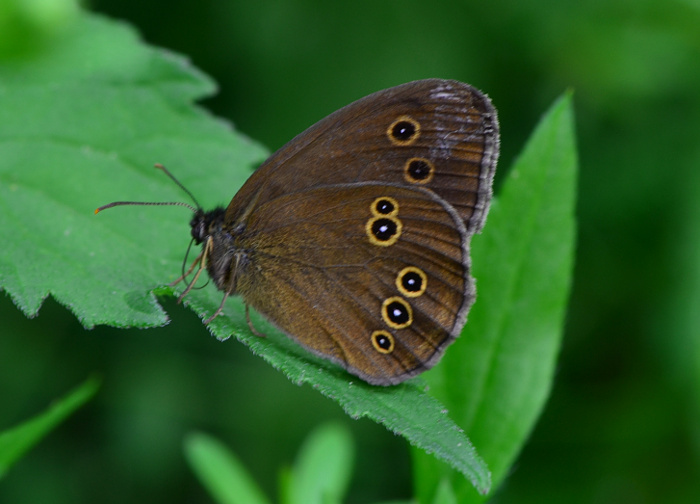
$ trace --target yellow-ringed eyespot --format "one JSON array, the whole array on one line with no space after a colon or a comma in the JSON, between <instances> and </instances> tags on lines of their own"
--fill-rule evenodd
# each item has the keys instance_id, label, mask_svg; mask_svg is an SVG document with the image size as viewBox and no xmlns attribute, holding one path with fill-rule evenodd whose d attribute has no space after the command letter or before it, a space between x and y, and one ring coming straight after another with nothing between
<instances>
[{"instance_id":1,"label":"yellow-ringed eyespot","mask_svg":"<svg viewBox=\"0 0 700 504\"><path fill-rule=\"evenodd\" d=\"M404 177L409 182L419 184L427 184L433 179L435 172L435 168L432 162L424 158L411 158L404 164Z\"/></svg>"},{"instance_id":2,"label":"yellow-ringed eyespot","mask_svg":"<svg viewBox=\"0 0 700 504\"><path fill-rule=\"evenodd\" d=\"M413 144L417 140L420 135L420 123L411 117L406 115L398 117L387 129L386 132L388 137L392 143L398 146L408 146Z\"/></svg>"},{"instance_id":3,"label":"yellow-ringed eyespot","mask_svg":"<svg viewBox=\"0 0 700 504\"><path fill-rule=\"evenodd\" d=\"M391 216L388 217L380 216L370 218L367 222L365 229L371 244L382 246L389 246L394 244L400 236L402 231L402 223L398 218Z\"/></svg>"},{"instance_id":4,"label":"yellow-ringed eyespot","mask_svg":"<svg viewBox=\"0 0 700 504\"><path fill-rule=\"evenodd\" d=\"M374 200L370 206L371 213L375 216L394 216L398 214L399 206L398 202L394 198L382 196Z\"/></svg>"},{"instance_id":5,"label":"yellow-ringed eyespot","mask_svg":"<svg viewBox=\"0 0 700 504\"><path fill-rule=\"evenodd\" d=\"M428 279L424 271L416 267L410 266L401 270L397 276L396 281L396 285L400 293L407 297L417 297L421 295L426 291Z\"/></svg>"},{"instance_id":6,"label":"yellow-ringed eyespot","mask_svg":"<svg viewBox=\"0 0 700 504\"><path fill-rule=\"evenodd\" d=\"M379 353L386 354L393 352L395 345L394 338L392 334L387 331L383 330L377 330L372 333L371 338L371 342L374 347Z\"/></svg>"},{"instance_id":7,"label":"yellow-ringed eyespot","mask_svg":"<svg viewBox=\"0 0 700 504\"><path fill-rule=\"evenodd\" d=\"M413 316L411 307L407 301L402 298L397 296L393 296L383 301L382 308L382 317L389 327L396 329L402 329L411 325L413 321Z\"/></svg>"}]
</instances>

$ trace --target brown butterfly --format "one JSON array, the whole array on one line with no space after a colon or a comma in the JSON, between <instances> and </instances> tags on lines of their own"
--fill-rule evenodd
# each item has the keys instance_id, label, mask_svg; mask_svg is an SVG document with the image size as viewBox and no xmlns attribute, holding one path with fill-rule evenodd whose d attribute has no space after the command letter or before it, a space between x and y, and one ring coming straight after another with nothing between
<instances>
[{"instance_id":1,"label":"brown butterfly","mask_svg":"<svg viewBox=\"0 0 700 504\"><path fill-rule=\"evenodd\" d=\"M491 198L499 145L497 114L489 99L475 88L457 81L431 79L408 83L369 95L329 115L277 151L250 177L227 207L205 212L198 207L190 224L192 237L203 248L188 272L196 271L182 295L189 293L204 268L224 296L221 305L207 322L219 315L228 296L236 294L290 337L314 353L336 362L372 385L395 385L432 367L461 330L476 296L470 272L469 241L484 224ZM99 209L130 202L118 202Z\"/></svg>"}]
</instances>

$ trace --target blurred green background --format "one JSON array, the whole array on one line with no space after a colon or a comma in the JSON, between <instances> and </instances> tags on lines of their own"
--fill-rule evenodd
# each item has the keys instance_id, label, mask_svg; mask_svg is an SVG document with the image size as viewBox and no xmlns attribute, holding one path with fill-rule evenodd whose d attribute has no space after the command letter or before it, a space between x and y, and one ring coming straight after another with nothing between
<instances>
[{"instance_id":1,"label":"blurred green background","mask_svg":"<svg viewBox=\"0 0 700 504\"><path fill-rule=\"evenodd\" d=\"M700 349L697 342L700 331L700 0L621 0L572 2L497 0L489 2L361 0L338 2L287 0L229 1L93 0L89 9L134 24L147 42L184 54L220 84L220 93L203 104L273 150L328 113L368 93L414 79L433 77L462 79L489 93L499 111L503 138L499 178L506 172L542 112L567 88L574 88L581 163L578 212L579 240L573 292L562 353L551 400L509 478L493 498L495 502L640 503L691 503L700 500ZM70 313L49 298L36 319L27 320L6 296L0 296L2 335L0 339L0 430L26 419L96 371L104 377L103 388L93 401L25 457L0 483L0 502L210 502L183 461L182 436L196 428L219 437L237 453L273 497L280 467L289 463L309 430L331 418L348 425L357 444L357 462L348 502L359 503L411 497L410 461L405 441L366 420L352 421L336 405L308 388L295 386L235 341L217 342L194 315L171 301L164 304L173 321L166 328L147 330L83 329Z\"/></svg>"}]
</instances>

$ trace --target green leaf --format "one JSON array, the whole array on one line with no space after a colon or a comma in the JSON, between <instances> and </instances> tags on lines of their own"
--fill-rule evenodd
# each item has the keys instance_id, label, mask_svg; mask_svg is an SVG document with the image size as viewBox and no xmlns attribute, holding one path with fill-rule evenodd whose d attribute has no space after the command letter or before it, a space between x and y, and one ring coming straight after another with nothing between
<instances>
[{"instance_id":1,"label":"green leaf","mask_svg":"<svg viewBox=\"0 0 700 504\"><path fill-rule=\"evenodd\" d=\"M65 26L73 21L79 10L77 0L30 1L26 0L1 0L0 5L0 59L7 58L18 58L50 39L51 35L62 30Z\"/></svg>"},{"instance_id":2,"label":"green leaf","mask_svg":"<svg viewBox=\"0 0 700 504\"><path fill-rule=\"evenodd\" d=\"M99 381L94 378L90 378L67 395L53 404L43 413L15 427L0 433L0 478L2 478L13 463L28 451L65 419L90 399L96 392L99 387Z\"/></svg>"},{"instance_id":3,"label":"green leaf","mask_svg":"<svg viewBox=\"0 0 700 504\"><path fill-rule=\"evenodd\" d=\"M94 216L94 208L114 200L128 198L150 201L182 201L185 195L153 166L156 161L171 166L183 182L209 205L225 202L245 179L254 162L264 158L264 151L191 103L213 92L213 84L179 57L143 46L129 27L94 16L81 16L38 51L21 60L4 61L0 66L0 229L7 238L0 254L0 285L27 316L36 316L43 300L50 294L73 311L86 327L102 324L143 327L162 325L167 319L150 290L177 276L189 238L186 224L191 216L182 208L162 208L147 212L135 207Z\"/></svg>"},{"instance_id":4,"label":"green leaf","mask_svg":"<svg viewBox=\"0 0 700 504\"><path fill-rule=\"evenodd\" d=\"M453 490L451 481L445 476L439 483L433 499L432 504L457 504L457 500Z\"/></svg>"},{"instance_id":5,"label":"green leaf","mask_svg":"<svg viewBox=\"0 0 700 504\"><path fill-rule=\"evenodd\" d=\"M555 103L540 123L507 178L498 197L494 202L483 235L474 238L472 247L473 269L477 279L478 297L462 335L431 374L425 376L431 382L431 391L449 407L450 414L468 434L492 470L495 484L503 479L533 427L550 392L555 364L562 336L567 303L571 286L575 243L575 202L577 161L571 96L567 94ZM421 502L430 502L438 484L449 470L414 449L416 481ZM458 477L452 480L459 502L477 502L483 500Z\"/></svg>"},{"instance_id":6,"label":"green leaf","mask_svg":"<svg viewBox=\"0 0 700 504\"><path fill-rule=\"evenodd\" d=\"M486 493L490 486L490 473L465 434L447 414L447 409L427 392L427 388L420 377L393 387L376 387L348 375L344 370L309 354L295 345L287 338L279 334L273 327L263 320L257 320L255 326L262 329L268 338L261 338L241 333L238 338L247 344L255 354L260 355L272 365L281 370L295 383L308 383L323 394L337 401L352 418L368 417L407 439L410 443L443 460L462 474L481 492ZM220 326L228 322L217 319L212 322L216 334Z\"/></svg>"},{"instance_id":7,"label":"green leaf","mask_svg":"<svg viewBox=\"0 0 700 504\"><path fill-rule=\"evenodd\" d=\"M195 433L188 436L185 440L184 447L187 460L191 467L210 494L219 504L268 504L268 500L247 471L245 467L232 452L216 439L201 433Z\"/></svg>"},{"instance_id":8,"label":"green leaf","mask_svg":"<svg viewBox=\"0 0 700 504\"><path fill-rule=\"evenodd\" d=\"M328 424L315 429L307 438L301 448L291 472L286 479L287 487L283 493L286 504L341 504L349 483L354 460L352 439L347 429L338 424Z\"/></svg>"},{"instance_id":9,"label":"green leaf","mask_svg":"<svg viewBox=\"0 0 700 504\"><path fill-rule=\"evenodd\" d=\"M39 50L22 60L4 61L0 71L0 231L11 238L0 252L0 285L27 316L35 316L46 296L51 295L73 311L86 328L102 323L119 327L150 327L164 324L167 319L153 294L170 295L183 289L165 286L178 276L189 239L189 214L181 208L124 207L93 215L94 208L115 200L183 201L183 193L152 164L163 162L193 192L205 208L227 203L265 153L263 149L191 103L213 92L213 84L179 57L143 46L129 27L95 16L82 15ZM310 383L322 393L338 401L352 417L369 417L455 467L483 492L488 491L490 474L461 429L445 414L445 407L426 393L422 379L391 388L374 387L351 377L339 368L304 351L263 320L254 322L269 338L252 336L239 299L228 300L224 312L208 328L221 340L233 335L297 383ZM188 295L184 302L203 318L216 311L222 295L211 285Z\"/></svg>"}]
</instances>

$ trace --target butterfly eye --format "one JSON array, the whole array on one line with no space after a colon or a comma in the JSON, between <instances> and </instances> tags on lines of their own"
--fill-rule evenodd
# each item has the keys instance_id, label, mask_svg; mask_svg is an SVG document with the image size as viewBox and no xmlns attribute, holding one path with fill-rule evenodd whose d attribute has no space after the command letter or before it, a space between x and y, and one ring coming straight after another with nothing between
<instances>
[{"instance_id":1,"label":"butterfly eye","mask_svg":"<svg viewBox=\"0 0 700 504\"><path fill-rule=\"evenodd\" d=\"M422 158L411 158L406 163L404 167L404 174L405 178L408 182L422 184L426 184L432 180L435 172L435 167L429 160Z\"/></svg>"},{"instance_id":2,"label":"butterfly eye","mask_svg":"<svg viewBox=\"0 0 700 504\"><path fill-rule=\"evenodd\" d=\"M401 146L407 146L412 144L417 140L420 135L420 123L414 119L408 116L401 116L392 123L387 130L387 135L393 144Z\"/></svg>"},{"instance_id":3,"label":"butterfly eye","mask_svg":"<svg viewBox=\"0 0 700 504\"><path fill-rule=\"evenodd\" d=\"M200 212L197 212L190 222L191 230L191 235L197 245L201 244L204 240L206 238L207 232L206 228L205 215Z\"/></svg>"}]
</instances>

